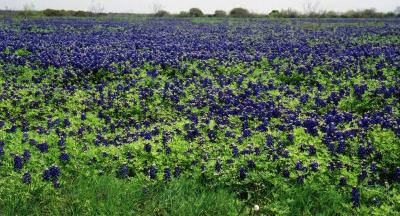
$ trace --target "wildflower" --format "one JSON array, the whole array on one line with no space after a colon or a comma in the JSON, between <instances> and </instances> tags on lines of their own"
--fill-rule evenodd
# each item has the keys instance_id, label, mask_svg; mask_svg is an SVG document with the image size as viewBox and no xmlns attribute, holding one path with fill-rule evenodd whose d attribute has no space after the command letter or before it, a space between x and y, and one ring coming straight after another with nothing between
<instances>
[{"instance_id":1,"label":"wildflower","mask_svg":"<svg viewBox=\"0 0 400 216\"><path fill-rule=\"evenodd\" d=\"M31 157L31 154L29 150L24 150L23 156L25 164L27 162L28 162Z\"/></svg>"},{"instance_id":2,"label":"wildflower","mask_svg":"<svg viewBox=\"0 0 400 216\"><path fill-rule=\"evenodd\" d=\"M171 175L170 168L165 168L164 171L164 181L169 181L171 177Z\"/></svg>"},{"instance_id":3,"label":"wildflower","mask_svg":"<svg viewBox=\"0 0 400 216\"><path fill-rule=\"evenodd\" d=\"M150 179L156 179L157 175L156 177L157 173L157 169L154 165L152 166L151 166L148 172L149 174Z\"/></svg>"},{"instance_id":4,"label":"wildflower","mask_svg":"<svg viewBox=\"0 0 400 216\"><path fill-rule=\"evenodd\" d=\"M216 172L220 172L222 167L222 165L220 161L221 160L217 160L215 164L215 170Z\"/></svg>"},{"instance_id":5,"label":"wildflower","mask_svg":"<svg viewBox=\"0 0 400 216\"><path fill-rule=\"evenodd\" d=\"M317 171L319 167L319 166L318 162L314 161L311 163L311 167L313 171Z\"/></svg>"},{"instance_id":6,"label":"wildflower","mask_svg":"<svg viewBox=\"0 0 400 216\"><path fill-rule=\"evenodd\" d=\"M290 176L290 174L289 170L285 169L284 171L283 169L283 175L285 178L289 178Z\"/></svg>"},{"instance_id":7,"label":"wildflower","mask_svg":"<svg viewBox=\"0 0 400 216\"><path fill-rule=\"evenodd\" d=\"M150 153L151 152L151 148L152 148L150 144L145 144L144 149L146 152Z\"/></svg>"},{"instance_id":8,"label":"wildflower","mask_svg":"<svg viewBox=\"0 0 400 216\"><path fill-rule=\"evenodd\" d=\"M347 178L343 177L340 177L339 184L339 186L346 186L347 184Z\"/></svg>"},{"instance_id":9,"label":"wildflower","mask_svg":"<svg viewBox=\"0 0 400 216\"><path fill-rule=\"evenodd\" d=\"M23 158L21 156L17 155L15 156L14 157L14 170L17 171L21 170L23 166Z\"/></svg>"},{"instance_id":10,"label":"wildflower","mask_svg":"<svg viewBox=\"0 0 400 216\"><path fill-rule=\"evenodd\" d=\"M45 141L44 143L38 144L37 147L40 151L42 153L48 152L49 147L47 143Z\"/></svg>"},{"instance_id":11,"label":"wildflower","mask_svg":"<svg viewBox=\"0 0 400 216\"><path fill-rule=\"evenodd\" d=\"M59 157L60 161L63 162L68 162L70 158L69 154L65 152L62 152Z\"/></svg>"},{"instance_id":12,"label":"wildflower","mask_svg":"<svg viewBox=\"0 0 400 216\"><path fill-rule=\"evenodd\" d=\"M302 176L298 176L296 180L297 184L303 184L304 182L304 178L306 177Z\"/></svg>"},{"instance_id":13,"label":"wildflower","mask_svg":"<svg viewBox=\"0 0 400 216\"><path fill-rule=\"evenodd\" d=\"M122 178L127 178L129 173L129 168L127 164L123 164L119 169L118 174L119 172L119 177Z\"/></svg>"},{"instance_id":14,"label":"wildflower","mask_svg":"<svg viewBox=\"0 0 400 216\"><path fill-rule=\"evenodd\" d=\"M259 205L255 204L257 205L254 205L253 210L255 211L259 211L260 209Z\"/></svg>"},{"instance_id":15,"label":"wildflower","mask_svg":"<svg viewBox=\"0 0 400 216\"><path fill-rule=\"evenodd\" d=\"M241 179L244 179L246 176L246 170L242 165L239 169L239 175Z\"/></svg>"},{"instance_id":16,"label":"wildflower","mask_svg":"<svg viewBox=\"0 0 400 216\"><path fill-rule=\"evenodd\" d=\"M181 173L181 168L177 166L174 168L174 173L173 174L175 178L179 177Z\"/></svg>"},{"instance_id":17,"label":"wildflower","mask_svg":"<svg viewBox=\"0 0 400 216\"><path fill-rule=\"evenodd\" d=\"M31 183L31 176L29 172L28 172L24 173L22 180L24 182L22 183L29 184Z\"/></svg>"},{"instance_id":18,"label":"wildflower","mask_svg":"<svg viewBox=\"0 0 400 216\"><path fill-rule=\"evenodd\" d=\"M360 204L360 200L361 198L359 189L355 187L353 187L352 190L352 199L353 207L358 207Z\"/></svg>"},{"instance_id":19,"label":"wildflower","mask_svg":"<svg viewBox=\"0 0 400 216\"><path fill-rule=\"evenodd\" d=\"M248 160L247 162L247 166L251 169L255 168L256 166L255 162L252 160Z\"/></svg>"},{"instance_id":20,"label":"wildflower","mask_svg":"<svg viewBox=\"0 0 400 216\"><path fill-rule=\"evenodd\" d=\"M304 168L303 165L302 161L299 160L296 164L295 169L298 170L302 170Z\"/></svg>"}]
</instances>

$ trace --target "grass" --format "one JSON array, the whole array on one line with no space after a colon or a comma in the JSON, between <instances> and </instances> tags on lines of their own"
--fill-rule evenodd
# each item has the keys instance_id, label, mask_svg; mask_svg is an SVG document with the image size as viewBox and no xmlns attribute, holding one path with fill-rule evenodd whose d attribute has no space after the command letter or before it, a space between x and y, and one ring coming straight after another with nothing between
<instances>
[{"instance_id":1,"label":"grass","mask_svg":"<svg viewBox=\"0 0 400 216\"><path fill-rule=\"evenodd\" d=\"M3 193L0 194L0 208L3 215L239 215L244 206L230 193L224 189L213 189L193 183L192 181L183 178L174 180L168 183L164 183L152 185L145 181L138 178L127 180L116 179L115 177L107 176L99 176L101 177L81 178L62 185L66 185L57 191L49 188L42 188L38 190L33 190L28 193L23 195Z\"/></svg>"}]
</instances>

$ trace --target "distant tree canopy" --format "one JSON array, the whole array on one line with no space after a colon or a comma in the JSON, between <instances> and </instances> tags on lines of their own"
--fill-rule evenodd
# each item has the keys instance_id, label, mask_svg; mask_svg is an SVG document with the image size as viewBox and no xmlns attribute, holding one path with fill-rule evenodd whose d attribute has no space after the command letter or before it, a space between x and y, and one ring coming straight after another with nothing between
<instances>
[{"instance_id":1,"label":"distant tree canopy","mask_svg":"<svg viewBox=\"0 0 400 216\"><path fill-rule=\"evenodd\" d=\"M273 10L267 15L270 17L277 18L275 17L280 17L281 14L280 13L278 10Z\"/></svg>"},{"instance_id":2,"label":"distant tree canopy","mask_svg":"<svg viewBox=\"0 0 400 216\"><path fill-rule=\"evenodd\" d=\"M154 16L159 17L166 17L170 15L171 14L167 11L163 10L161 10L157 11L154 15Z\"/></svg>"},{"instance_id":3,"label":"distant tree canopy","mask_svg":"<svg viewBox=\"0 0 400 216\"><path fill-rule=\"evenodd\" d=\"M216 10L214 14L214 17L226 17L227 15L227 13L225 11L221 10Z\"/></svg>"},{"instance_id":4,"label":"distant tree canopy","mask_svg":"<svg viewBox=\"0 0 400 216\"><path fill-rule=\"evenodd\" d=\"M290 8L281 10L273 10L267 14L258 14L250 13L246 8L234 8L229 13L229 17L245 18L250 17L260 18L264 17L277 18L305 18L309 17L314 18L375 18L396 17L400 17L400 6L393 9L393 11L384 13L383 12L379 12L372 8L363 10L350 10L346 12L326 11L318 11L309 9L308 11L302 12ZM34 16L38 17L42 16L53 17L85 17L114 15L116 14L110 14L99 12L102 8L91 11L83 11L61 10L48 9L41 11L34 10L34 5L25 5L23 11L0 10L0 15L5 16L19 16L30 17ZM226 12L222 10L217 10L212 14L204 15L202 11L198 8L192 8L188 11L183 11L178 14L171 14L167 11L158 9L153 14L149 15L143 14L143 16L166 17L201 17L205 16L210 17L226 17L228 16ZM128 16L136 14L123 14Z\"/></svg>"},{"instance_id":5,"label":"distant tree canopy","mask_svg":"<svg viewBox=\"0 0 400 216\"><path fill-rule=\"evenodd\" d=\"M388 12L386 13L378 12L374 9L356 10L351 10L343 13L332 11L327 11L313 12L305 14L290 8L283 10L280 11L276 10L271 11L268 15L268 17L275 18L305 18L309 17L316 18L375 18L394 17L396 16L395 12Z\"/></svg>"},{"instance_id":6,"label":"distant tree canopy","mask_svg":"<svg viewBox=\"0 0 400 216\"><path fill-rule=\"evenodd\" d=\"M65 10L61 10L47 9L43 11L42 10L43 15L49 17L60 17L67 16L80 17L99 16L105 15L105 13L95 13L84 11L79 11Z\"/></svg>"},{"instance_id":7,"label":"distant tree canopy","mask_svg":"<svg viewBox=\"0 0 400 216\"><path fill-rule=\"evenodd\" d=\"M192 17L199 17L203 16L203 12L198 8L191 8L189 11L189 15Z\"/></svg>"},{"instance_id":8,"label":"distant tree canopy","mask_svg":"<svg viewBox=\"0 0 400 216\"><path fill-rule=\"evenodd\" d=\"M186 11L182 11L176 16L179 17L184 18L185 17L189 17L190 16L188 12Z\"/></svg>"},{"instance_id":9,"label":"distant tree canopy","mask_svg":"<svg viewBox=\"0 0 400 216\"><path fill-rule=\"evenodd\" d=\"M249 11L247 9L243 8L235 8L230 11L230 16L235 17L250 17L251 15Z\"/></svg>"}]
</instances>

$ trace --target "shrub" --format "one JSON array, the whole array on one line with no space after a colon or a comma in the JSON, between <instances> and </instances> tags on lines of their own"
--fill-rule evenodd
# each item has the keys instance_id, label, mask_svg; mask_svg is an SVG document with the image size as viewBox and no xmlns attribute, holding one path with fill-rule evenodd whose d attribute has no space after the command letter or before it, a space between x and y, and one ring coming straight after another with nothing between
<instances>
[{"instance_id":1,"label":"shrub","mask_svg":"<svg viewBox=\"0 0 400 216\"><path fill-rule=\"evenodd\" d=\"M225 11L221 10L216 10L214 14L214 17L226 17L227 15L227 13Z\"/></svg>"},{"instance_id":2,"label":"shrub","mask_svg":"<svg viewBox=\"0 0 400 216\"><path fill-rule=\"evenodd\" d=\"M154 16L159 17L166 17L170 15L169 12L168 12L164 10L161 10L157 11L154 15Z\"/></svg>"},{"instance_id":3,"label":"shrub","mask_svg":"<svg viewBox=\"0 0 400 216\"><path fill-rule=\"evenodd\" d=\"M189 11L189 15L192 17L199 17L203 16L203 12L198 8L191 8Z\"/></svg>"},{"instance_id":4,"label":"shrub","mask_svg":"<svg viewBox=\"0 0 400 216\"><path fill-rule=\"evenodd\" d=\"M276 18L281 16L280 12L277 10L273 10L267 15L270 17Z\"/></svg>"},{"instance_id":5,"label":"shrub","mask_svg":"<svg viewBox=\"0 0 400 216\"><path fill-rule=\"evenodd\" d=\"M182 11L176 16L179 17L189 17L190 16L188 12L184 11Z\"/></svg>"},{"instance_id":6,"label":"shrub","mask_svg":"<svg viewBox=\"0 0 400 216\"><path fill-rule=\"evenodd\" d=\"M241 8L235 8L230 11L230 16L235 17L250 17L251 15L247 9Z\"/></svg>"}]
</instances>

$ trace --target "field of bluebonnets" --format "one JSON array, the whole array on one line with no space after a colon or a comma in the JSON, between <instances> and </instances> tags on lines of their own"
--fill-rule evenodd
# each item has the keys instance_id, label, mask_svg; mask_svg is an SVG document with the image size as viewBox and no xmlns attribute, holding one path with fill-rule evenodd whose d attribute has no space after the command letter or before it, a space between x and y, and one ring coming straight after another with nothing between
<instances>
[{"instance_id":1,"label":"field of bluebonnets","mask_svg":"<svg viewBox=\"0 0 400 216\"><path fill-rule=\"evenodd\" d=\"M1 19L0 27L0 208L5 213L61 214L61 212L92 214L179 214L191 207L193 211L186 214L238 214L301 215L320 214L324 215L355 214L399 215L400 209L400 20L336 19L247 20L225 19L147 19L130 21L83 19L37 19L29 20ZM188 190L178 198L182 183ZM261 209L257 212L251 208L257 204ZM90 209L94 202L98 209ZM213 198L203 198L211 193Z\"/></svg>"}]
</instances>

